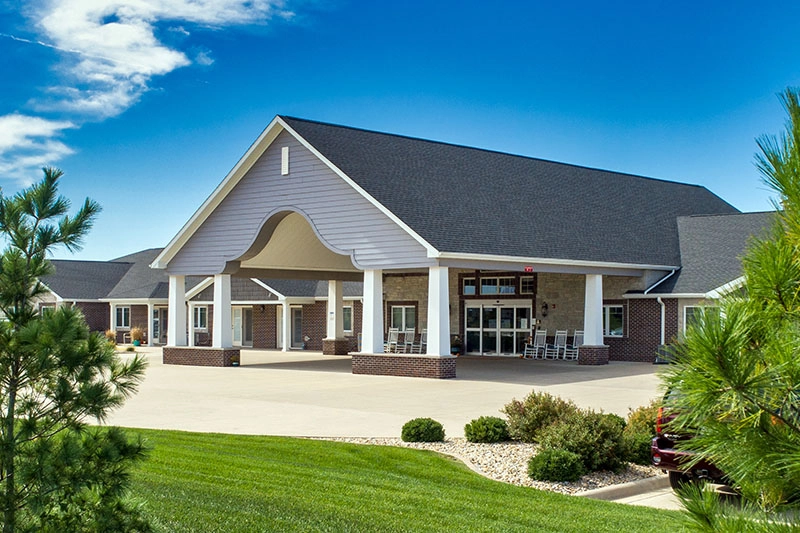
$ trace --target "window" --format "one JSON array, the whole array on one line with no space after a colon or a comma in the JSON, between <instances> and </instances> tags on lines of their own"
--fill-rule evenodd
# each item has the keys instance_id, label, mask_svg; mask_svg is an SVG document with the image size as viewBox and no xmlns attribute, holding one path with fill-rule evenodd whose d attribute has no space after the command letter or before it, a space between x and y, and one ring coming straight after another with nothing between
<instances>
[{"instance_id":1,"label":"window","mask_svg":"<svg viewBox=\"0 0 800 533\"><path fill-rule=\"evenodd\" d=\"M352 333L352 307L343 307L343 329L345 333Z\"/></svg>"},{"instance_id":2,"label":"window","mask_svg":"<svg viewBox=\"0 0 800 533\"><path fill-rule=\"evenodd\" d=\"M208 326L208 310L207 306L198 306L194 308L194 314L193 319L194 329L199 330L207 330Z\"/></svg>"},{"instance_id":3,"label":"window","mask_svg":"<svg viewBox=\"0 0 800 533\"><path fill-rule=\"evenodd\" d=\"M684 309L684 332L691 326L695 324L704 313L713 313L717 315L719 314L719 308L712 306L686 306Z\"/></svg>"},{"instance_id":4,"label":"window","mask_svg":"<svg viewBox=\"0 0 800 533\"><path fill-rule=\"evenodd\" d=\"M619 305L603 305L603 332L604 336L619 337L623 336L623 306Z\"/></svg>"},{"instance_id":5,"label":"window","mask_svg":"<svg viewBox=\"0 0 800 533\"><path fill-rule=\"evenodd\" d=\"M416 328L416 306L391 306L391 322L390 327L402 330Z\"/></svg>"},{"instance_id":6,"label":"window","mask_svg":"<svg viewBox=\"0 0 800 533\"><path fill-rule=\"evenodd\" d=\"M50 313L56 310L56 305L54 304L49 303L47 304L40 304L40 315L44 316L46 313Z\"/></svg>"},{"instance_id":7,"label":"window","mask_svg":"<svg viewBox=\"0 0 800 533\"><path fill-rule=\"evenodd\" d=\"M463 281L463 295L476 295L476 280L473 278L464 278Z\"/></svg>"},{"instance_id":8,"label":"window","mask_svg":"<svg viewBox=\"0 0 800 533\"><path fill-rule=\"evenodd\" d=\"M532 276L520 277L520 294L533 294L535 288L534 279Z\"/></svg>"},{"instance_id":9,"label":"window","mask_svg":"<svg viewBox=\"0 0 800 533\"><path fill-rule=\"evenodd\" d=\"M122 306L116 308L116 316L115 327L118 329L126 329L130 328L130 311L131 311L129 306Z\"/></svg>"},{"instance_id":10,"label":"window","mask_svg":"<svg viewBox=\"0 0 800 533\"><path fill-rule=\"evenodd\" d=\"M516 294L516 289L514 277L504 277L502 278L493 277L489 278L481 278L481 295Z\"/></svg>"}]
</instances>

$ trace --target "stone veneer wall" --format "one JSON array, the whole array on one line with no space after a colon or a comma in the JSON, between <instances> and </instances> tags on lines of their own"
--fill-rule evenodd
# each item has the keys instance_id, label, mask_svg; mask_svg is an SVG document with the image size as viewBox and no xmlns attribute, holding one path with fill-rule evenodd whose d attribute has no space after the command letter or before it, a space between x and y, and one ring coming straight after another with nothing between
<instances>
[{"instance_id":1,"label":"stone veneer wall","mask_svg":"<svg viewBox=\"0 0 800 533\"><path fill-rule=\"evenodd\" d=\"M218 348L198 347L163 347L162 352L163 364L198 366L212 366L221 367L238 365L240 362L240 348L228 348L222 349Z\"/></svg>"},{"instance_id":2,"label":"stone veneer wall","mask_svg":"<svg viewBox=\"0 0 800 533\"><path fill-rule=\"evenodd\" d=\"M352 374L383 375L406 377L417 377L443 379L456 378L456 362L457 358L449 356L426 356L395 354L397 355L381 354L369 354L353 353L352 358Z\"/></svg>"},{"instance_id":3,"label":"stone veneer wall","mask_svg":"<svg viewBox=\"0 0 800 533\"><path fill-rule=\"evenodd\" d=\"M539 327L547 330L549 338L554 336L556 330L566 329L571 333L576 329L583 329L583 322L585 290L585 276L572 274L539 273L537 277L536 307L535 315L541 322ZM541 308L545 302L548 306L548 316L542 317Z\"/></svg>"}]
</instances>

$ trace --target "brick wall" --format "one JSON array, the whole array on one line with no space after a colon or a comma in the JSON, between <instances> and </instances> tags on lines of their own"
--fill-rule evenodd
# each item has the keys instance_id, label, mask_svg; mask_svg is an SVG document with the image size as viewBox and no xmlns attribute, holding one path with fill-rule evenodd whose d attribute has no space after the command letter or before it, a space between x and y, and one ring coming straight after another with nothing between
<instances>
[{"instance_id":1,"label":"brick wall","mask_svg":"<svg viewBox=\"0 0 800 533\"><path fill-rule=\"evenodd\" d=\"M277 312L282 311L281 306L275 305L265 305L262 312L260 304L253 307L253 347L261 349L281 349L277 345Z\"/></svg>"},{"instance_id":2,"label":"brick wall","mask_svg":"<svg viewBox=\"0 0 800 533\"><path fill-rule=\"evenodd\" d=\"M327 335L327 301L320 301L313 304L307 304L302 306L302 323L303 335L310 338L306 343L306 350L322 351L323 345L322 341Z\"/></svg>"},{"instance_id":3,"label":"brick wall","mask_svg":"<svg viewBox=\"0 0 800 533\"><path fill-rule=\"evenodd\" d=\"M110 328L110 304L101 302L76 302L75 307L81 310L83 314L90 331L103 333Z\"/></svg>"},{"instance_id":4,"label":"brick wall","mask_svg":"<svg viewBox=\"0 0 800 533\"><path fill-rule=\"evenodd\" d=\"M352 374L385 375L407 377L418 377L444 379L456 377L456 358L447 356L443 357L429 357L393 355L352 354Z\"/></svg>"},{"instance_id":5,"label":"brick wall","mask_svg":"<svg viewBox=\"0 0 800 533\"><path fill-rule=\"evenodd\" d=\"M661 307L656 299L631 299L626 301L625 311L626 315L626 321L625 336L621 338L606 337L604 341L609 347L609 361L626 361L653 362L660 342L661 328ZM670 343L678 334L678 301L674 299L663 299L665 306L665 337L666 343Z\"/></svg>"},{"instance_id":6,"label":"brick wall","mask_svg":"<svg viewBox=\"0 0 800 533\"><path fill-rule=\"evenodd\" d=\"M131 305L131 327L140 327L145 333L145 340L149 339L149 330L148 309L148 305Z\"/></svg>"},{"instance_id":7,"label":"brick wall","mask_svg":"<svg viewBox=\"0 0 800 533\"><path fill-rule=\"evenodd\" d=\"M218 349L214 348L194 347L163 347L162 352L163 364L185 365L196 366L217 366L217 367L238 365L240 361L240 349L236 348Z\"/></svg>"}]
</instances>

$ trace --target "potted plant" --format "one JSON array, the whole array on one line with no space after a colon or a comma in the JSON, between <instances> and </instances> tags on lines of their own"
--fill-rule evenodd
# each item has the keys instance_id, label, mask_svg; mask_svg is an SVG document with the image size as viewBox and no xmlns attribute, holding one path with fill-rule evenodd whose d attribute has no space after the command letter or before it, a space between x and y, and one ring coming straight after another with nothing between
<instances>
[{"instance_id":1,"label":"potted plant","mask_svg":"<svg viewBox=\"0 0 800 533\"><path fill-rule=\"evenodd\" d=\"M457 356L462 353L463 344L460 338L456 334L451 342L451 354Z\"/></svg>"},{"instance_id":2,"label":"potted plant","mask_svg":"<svg viewBox=\"0 0 800 533\"><path fill-rule=\"evenodd\" d=\"M138 326L131 327L130 334L133 346L140 346L144 339L144 331L142 327Z\"/></svg>"}]
</instances>

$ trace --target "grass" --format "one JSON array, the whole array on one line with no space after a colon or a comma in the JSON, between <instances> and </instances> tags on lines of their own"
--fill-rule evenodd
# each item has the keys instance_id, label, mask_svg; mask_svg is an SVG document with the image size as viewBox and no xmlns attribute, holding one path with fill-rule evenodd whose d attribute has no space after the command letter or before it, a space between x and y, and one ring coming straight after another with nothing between
<instances>
[{"instance_id":1,"label":"grass","mask_svg":"<svg viewBox=\"0 0 800 533\"><path fill-rule=\"evenodd\" d=\"M678 513L566 496L492 481L476 474L454 459L430 452L392 447L368 446L290 438L140 430L129 432L143 435L151 448L150 457L133 472L133 494L142 501L157 530L173 532L354 531L433 531L642 532L680 529Z\"/></svg>"}]
</instances>

